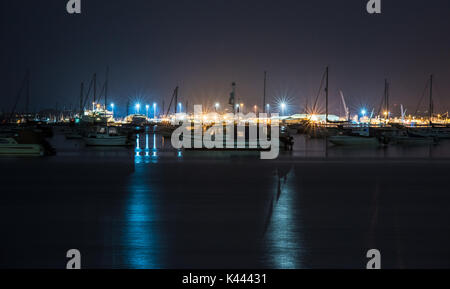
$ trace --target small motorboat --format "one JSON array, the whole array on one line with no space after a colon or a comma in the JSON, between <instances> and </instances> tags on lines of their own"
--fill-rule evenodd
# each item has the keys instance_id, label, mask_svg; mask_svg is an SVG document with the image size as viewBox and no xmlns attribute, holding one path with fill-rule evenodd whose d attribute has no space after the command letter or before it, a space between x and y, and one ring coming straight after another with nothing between
<instances>
[{"instance_id":1,"label":"small motorboat","mask_svg":"<svg viewBox=\"0 0 450 289\"><path fill-rule=\"evenodd\" d=\"M0 155L3 156L43 156L45 152L44 147L39 144L27 144L19 143L15 138L11 137L0 137Z\"/></svg>"},{"instance_id":2,"label":"small motorboat","mask_svg":"<svg viewBox=\"0 0 450 289\"><path fill-rule=\"evenodd\" d=\"M132 145L127 136L121 135L116 127L98 127L96 132L89 133L87 137L83 138L87 146L125 146Z\"/></svg>"}]
</instances>

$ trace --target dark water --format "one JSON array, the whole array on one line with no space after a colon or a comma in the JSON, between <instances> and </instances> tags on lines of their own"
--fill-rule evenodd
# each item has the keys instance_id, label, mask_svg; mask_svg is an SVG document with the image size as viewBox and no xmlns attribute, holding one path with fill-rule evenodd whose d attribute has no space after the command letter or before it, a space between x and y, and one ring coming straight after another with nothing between
<instances>
[{"instance_id":1,"label":"dark water","mask_svg":"<svg viewBox=\"0 0 450 289\"><path fill-rule=\"evenodd\" d=\"M298 138L293 153L284 153L276 161L262 161L251 155L234 156L215 154L192 155L168 149L171 143L151 134L140 136L138 149L104 149L86 148L78 141L65 142L58 134L52 141L59 151L58 156L41 159L0 159L0 178L2 187L0 197L0 268L65 268L67 250L74 248L81 250L83 268L366 268L366 251L374 247L381 251L383 268L450 268L450 205L448 145L379 149L344 149L326 146L323 141Z\"/></svg>"}]
</instances>

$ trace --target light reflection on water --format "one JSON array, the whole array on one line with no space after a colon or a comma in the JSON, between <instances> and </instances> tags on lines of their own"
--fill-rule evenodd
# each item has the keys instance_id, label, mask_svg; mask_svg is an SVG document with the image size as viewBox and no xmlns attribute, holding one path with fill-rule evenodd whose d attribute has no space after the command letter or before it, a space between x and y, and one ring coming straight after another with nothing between
<instances>
[{"instance_id":1,"label":"light reflection on water","mask_svg":"<svg viewBox=\"0 0 450 289\"><path fill-rule=\"evenodd\" d=\"M403 159L430 158L435 159L446 158L450 158L450 140L443 139L436 145L389 145L386 147L355 147L335 146L323 139L311 139L304 135L293 135L294 139L294 145L292 153L281 150L280 155L280 159L285 158L348 158L352 159L369 158L380 159L399 158ZM128 148L118 147L87 147L83 140L67 140L62 133L56 133L52 139L49 139L50 144L56 149L58 153L56 157L63 155L77 155L114 157L119 156L124 152L128 152ZM135 148L135 156L154 157L160 157L159 152L164 152L169 156L168 152L173 152L172 157L180 157L180 153L176 152L171 145L170 138L166 138L152 132L146 132L138 135ZM155 155L152 148L158 151ZM151 140L154 146L149 145ZM206 152L202 155L209 156Z\"/></svg>"},{"instance_id":2,"label":"light reflection on water","mask_svg":"<svg viewBox=\"0 0 450 289\"><path fill-rule=\"evenodd\" d=\"M137 134L136 138L135 155L134 159L135 167L135 171L130 177L128 188L129 197L126 210L126 224L124 230L124 240L126 267L136 269L162 268L161 255L161 240L159 237L161 234L156 225L160 217L158 213L158 205L154 193L156 189L148 177L149 170L153 168L151 164L158 164L160 147L164 147L164 138L157 138L156 134L144 133L146 134ZM177 151L177 157L182 158L182 151ZM149 145L151 140L152 146Z\"/></svg>"},{"instance_id":3,"label":"light reflection on water","mask_svg":"<svg viewBox=\"0 0 450 289\"><path fill-rule=\"evenodd\" d=\"M150 193L151 191L139 175L138 168L136 168L136 173L131 178L131 184L129 187L130 194L127 206L126 217L126 225L124 229L125 235L124 245L127 249L125 253L127 268L139 269L152 268L159 268L158 255L159 241L157 237L158 235L154 227L154 223L157 218L154 204Z\"/></svg>"},{"instance_id":4,"label":"light reflection on water","mask_svg":"<svg viewBox=\"0 0 450 289\"><path fill-rule=\"evenodd\" d=\"M299 230L299 222L301 221L295 209L296 203L296 191L292 180L295 176L290 167L280 167L278 170L276 194L274 193L269 210L269 219L265 236L267 255L270 258L271 268L282 269L298 269L303 267L302 262L302 245L301 230Z\"/></svg>"},{"instance_id":5,"label":"light reflection on water","mask_svg":"<svg viewBox=\"0 0 450 289\"><path fill-rule=\"evenodd\" d=\"M419 145L413 146L390 145L387 147L356 147L336 146L329 143L324 139L310 139L303 135L294 135L295 142L294 143L293 151L289 152L280 150L280 159L285 158L327 158L331 159L336 158L348 158L352 159L367 158L383 159L396 158L408 159L409 158L450 158L450 140L443 140L437 145ZM137 136L135 151L137 156L142 156L156 158L160 157L162 152L173 157L182 158L183 154L181 150L174 150L169 139L154 133L144 133ZM151 162L151 159L137 158L136 162ZM208 151L203 154L208 157ZM175 152L170 155L169 152Z\"/></svg>"},{"instance_id":6,"label":"light reflection on water","mask_svg":"<svg viewBox=\"0 0 450 289\"><path fill-rule=\"evenodd\" d=\"M141 149L141 135L137 135L135 153L135 171L130 177L128 189L129 197L127 204L126 215L126 224L124 230L125 234L124 245L126 249L125 257L128 268L137 269L144 269L161 268L161 264L159 256L161 247L161 242L158 237L160 234L155 226L158 220L157 205L152 192L155 190L147 176L147 171L152 168L145 164L152 162L157 162L156 138L154 136L154 146L152 150L152 156L149 155L149 135L145 134L145 149ZM145 154L141 155L144 150Z\"/></svg>"},{"instance_id":7,"label":"light reflection on water","mask_svg":"<svg viewBox=\"0 0 450 289\"><path fill-rule=\"evenodd\" d=\"M137 134L136 138L135 157L135 164L148 163L153 163L157 162L158 158L158 150L156 140L156 134L152 134L153 136L153 144L152 149L150 149L149 142L149 135L147 132L145 135ZM145 143L142 146L141 142L143 141L142 138L144 138ZM141 147L145 147L145 149L141 149Z\"/></svg>"},{"instance_id":8,"label":"light reflection on water","mask_svg":"<svg viewBox=\"0 0 450 289\"><path fill-rule=\"evenodd\" d=\"M167 149L164 145L164 139L154 133L137 135L135 151L135 173L131 176L129 188L130 197L127 206L127 222L124 230L127 249L126 259L130 268L161 268L161 231L156 228L156 220L162 217L156 212L162 205L157 203L153 192L157 191L146 177L149 171L156 168L153 163L163 162L160 158ZM302 193L297 186L295 179L300 177L289 167L277 167L278 177L274 179L273 196L267 216L266 229L264 237L264 251L258 252L264 259L263 265L267 267L284 269L303 268L309 263L307 260L311 244L307 244L309 235L305 235L305 228L302 224L302 218L300 213L299 198ZM396 150L401 150L408 156L415 154L426 156L429 151L429 147L411 147L413 148L363 149L357 149L362 155L378 157L401 156ZM307 140L305 150L319 156L323 154L322 148L329 149L330 157L349 156L357 157L353 148L325 147L323 140ZM172 156L183 157L182 150L175 153L172 149ZM189 157L183 160L189 163ZM294 154L302 150L296 150Z\"/></svg>"},{"instance_id":9,"label":"light reflection on water","mask_svg":"<svg viewBox=\"0 0 450 289\"><path fill-rule=\"evenodd\" d=\"M135 154L134 153L135 159L134 157L135 164L146 163L156 163L161 156L162 153L165 153L165 156L175 157L179 159L183 158L183 150L174 150L171 146L170 142L167 143L165 138L161 136L154 133L146 133L144 134L137 134L136 139L136 145L134 150ZM152 145L150 148L150 139L151 138Z\"/></svg>"}]
</instances>

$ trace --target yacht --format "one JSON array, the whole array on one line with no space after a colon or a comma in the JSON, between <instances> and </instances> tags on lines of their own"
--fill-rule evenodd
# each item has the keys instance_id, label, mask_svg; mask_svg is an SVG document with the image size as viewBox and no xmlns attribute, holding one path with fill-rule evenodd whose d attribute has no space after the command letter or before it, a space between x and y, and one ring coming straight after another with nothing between
<instances>
[{"instance_id":1,"label":"yacht","mask_svg":"<svg viewBox=\"0 0 450 289\"><path fill-rule=\"evenodd\" d=\"M0 137L0 155L3 156L43 156L45 151L43 147L39 144L23 144L19 143L15 138L11 137Z\"/></svg>"}]
</instances>

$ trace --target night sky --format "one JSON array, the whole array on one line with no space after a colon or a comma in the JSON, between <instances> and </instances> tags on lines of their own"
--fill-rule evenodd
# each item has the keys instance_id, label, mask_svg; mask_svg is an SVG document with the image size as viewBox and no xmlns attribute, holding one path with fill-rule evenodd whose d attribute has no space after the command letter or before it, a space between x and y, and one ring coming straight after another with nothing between
<instances>
[{"instance_id":1,"label":"night sky","mask_svg":"<svg viewBox=\"0 0 450 289\"><path fill-rule=\"evenodd\" d=\"M382 0L382 15L369 15L366 11L366 0L162 0L82 0L82 15L69 15L65 10L67 0L1 0L1 110L10 111L27 68L31 70L31 107L33 111L60 106L78 106L81 80L88 83L94 72L98 73L98 82L104 82L106 67L110 66L109 97L123 115L127 99L144 103L161 102L165 97L166 107L175 86L180 86L180 101L211 106L217 101L225 105L234 80L237 84L237 91L241 100L249 106L262 103L264 69L268 71L268 98L271 103L277 98L289 98L291 113L300 111L307 101L311 104L317 93L325 66L330 65L330 112L343 114L339 91L343 91L353 114L362 107L378 109L383 92L384 78L390 78L392 111L398 115L400 102L411 112L415 111L429 75L435 73L435 112L446 112L450 104L450 0ZM425 99L420 109L427 109Z\"/></svg>"}]
</instances>

